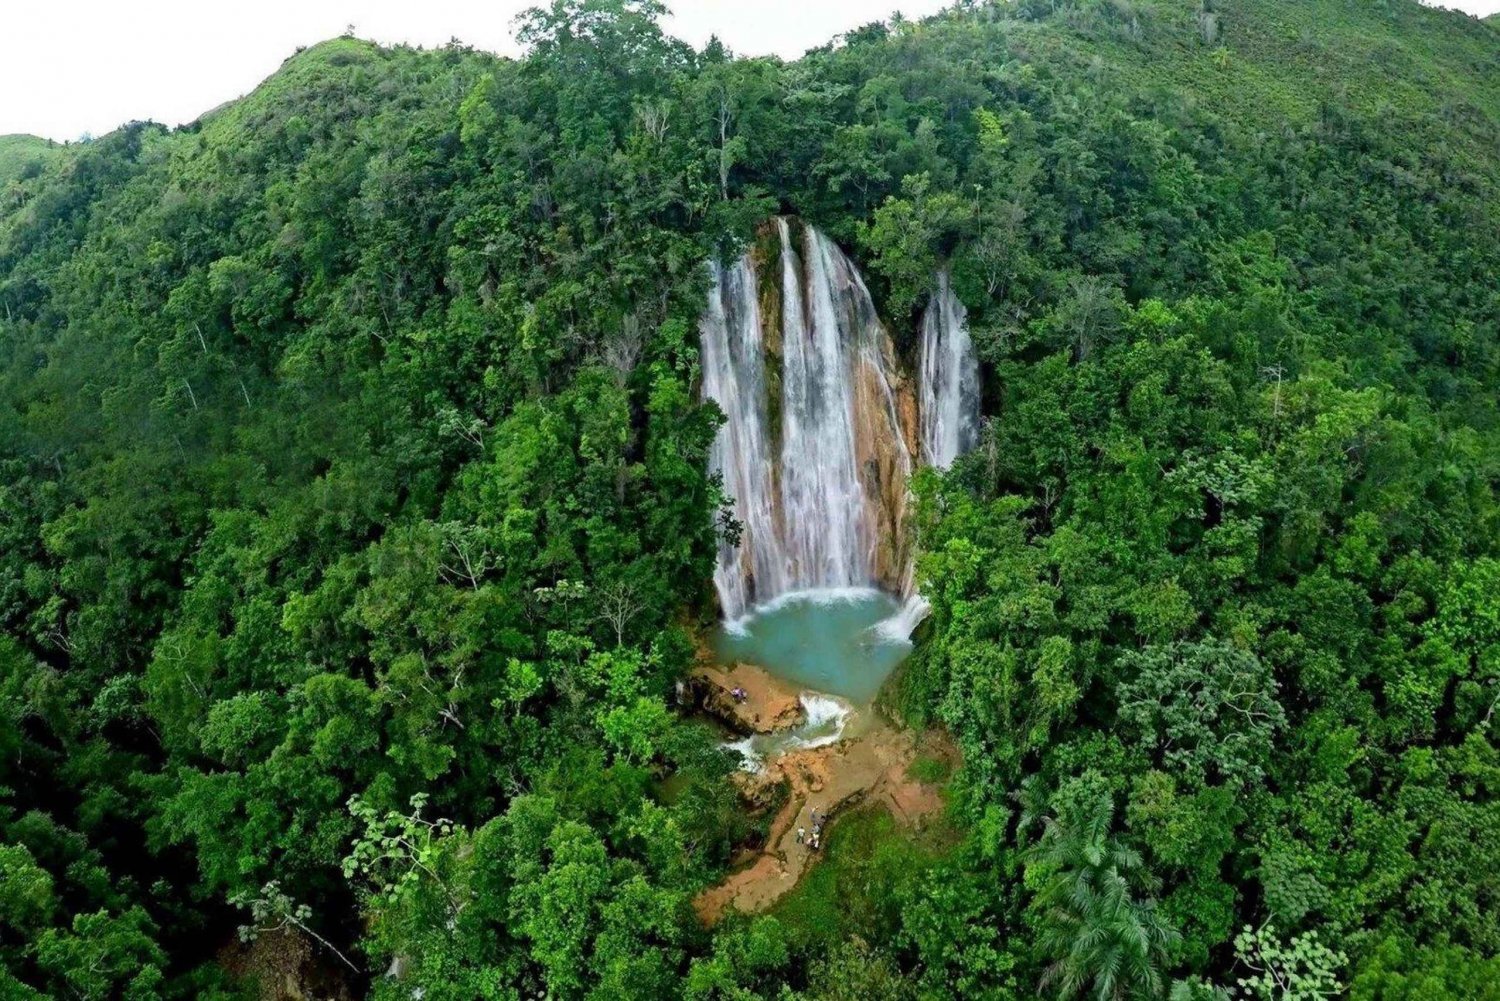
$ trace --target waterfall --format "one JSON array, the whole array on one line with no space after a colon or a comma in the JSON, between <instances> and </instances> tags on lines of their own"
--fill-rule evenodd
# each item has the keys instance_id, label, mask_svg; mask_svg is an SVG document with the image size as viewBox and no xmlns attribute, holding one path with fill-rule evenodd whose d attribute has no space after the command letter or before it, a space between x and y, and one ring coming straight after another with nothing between
<instances>
[{"instance_id":1,"label":"waterfall","mask_svg":"<svg viewBox=\"0 0 1500 1001\"><path fill-rule=\"evenodd\" d=\"M742 530L738 548L722 541L714 579L725 616L731 621L780 594L807 589L878 587L900 593L907 587L910 563L904 529L916 404L897 367L891 342L858 271L834 243L810 227L777 218L773 240L765 233L758 253L748 253L731 267L714 266L709 306L700 323L704 395L717 401L728 417L711 450L711 470L721 475ZM762 302L780 305L763 316ZM774 268L757 256L777 256Z\"/></svg>"},{"instance_id":2,"label":"waterfall","mask_svg":"<svg viewBox=\"0 0 1500 1001\"><path fill-rule=\"evenodd\" d=\"M978 439L980 393L978 364L967 326L965 308L951 290L948 272L942 270L937 277L936 289L924 311L921 328L920 381L920 413L921 437L924 459L932 466L945 469L956 457L974 446Z\"/></svg>"},{"instance_id":3,"label":"waterfall","mask_svg":"<svg viewBox=\"0 0 1500 1001\"><path fill-rule=\"evenodd\" d=\"M801 269L786 218L778 218L782 268L782 443L780 462L785 530L782 538L792 558L796 583L804 587L834 587L868 583L869 562L862 543L863 505L854 442L854 392L848 332L839 325L829 248L821 235L807 230L806 304L798 277Z\"/></svg>"},{"instance_id":4,"label":"waterfall","mask_svg":"<svg viewBox=\"0 0 1500 1001\"><path fill-rule=\"evenodd\" d=\"M770 449L765 352L754 270L747 254L728 270L713 264L713 288L708 308L700 323L704 396L715 400L727 416L710 450L710 471L721 476L725 491L734 499L734 513L742 528L741 545L720 542L715 582L726 616L737 617L752 605L752 586L768 595L781 592L787 585L787 570L779 537L774 481L767 468Z\"/></svg>"}]
</instances>

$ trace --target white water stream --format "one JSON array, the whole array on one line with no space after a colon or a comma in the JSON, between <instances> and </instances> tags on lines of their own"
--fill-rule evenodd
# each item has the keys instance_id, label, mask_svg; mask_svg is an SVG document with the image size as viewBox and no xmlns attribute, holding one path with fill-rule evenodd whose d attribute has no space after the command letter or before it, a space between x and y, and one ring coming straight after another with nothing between
<instances>
[{"instance_id":1,"label":"white water stream","mask_svg":"<svg viewBox=\"0 0 1500 1001\"><path fill-rule=\"evenodd\" d=\"M952 291L948 271L942 271L937 275L936 289L924 312L921 328L920 369L920 417L923 457L927 463L938 468L947 468L956 457L972 448L977 442L979 431L980 384L978 363L968 329L966 309Z\"/></svg>"}]
</instances>

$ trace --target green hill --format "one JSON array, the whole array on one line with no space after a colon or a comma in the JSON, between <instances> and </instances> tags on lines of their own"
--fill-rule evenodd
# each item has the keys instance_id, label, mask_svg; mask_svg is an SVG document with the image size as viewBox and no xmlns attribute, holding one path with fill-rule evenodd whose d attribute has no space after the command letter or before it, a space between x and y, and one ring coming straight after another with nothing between
<instances>
[{"instance_id":1,"label":"green hill","mask_svg":"<svg viewBox=\"0 0 1500 1001\"><path fill-rule=\"evenodd\" d=\"M1016 0L857 29L793 62L693 49L663 35L646 0L560 0L520 22L525 59L334 40L295 54L254 92L177 131L139 122L65 151L29 137L0 138L0 993L7 997L239 998L242 974L301 977L303 993L388 998L963 998L1308 996L1486 998L1499 982L1500 410L1500 55L1492 24L1404 0ZM986 431L971 455L912 481L919 582L933 610L880 704L897 723L941 730L960 752L942 825L916 833L871 814L832 823L829 856L783 912L701 928L690 902L760 842L769 818L740 802L720 735L678 708L674 691L716 615L711 584L726 498L706 469L719 411L699 402L698 332L710 260L738 252L772 213L808 218L855 256L907 362L935 270L949 268L982 363Z\"/></svg>"},{"instance_id":2,"label":"green hill","mask_svg":"<svg viewBox=\"0 0 1500 1001\"><path fill-rule=\"evenodd\" d=\"M28 134L0 135L0 184L5 184L37 172L48 163L54 161L58 156L61 148L49 141Z\"/></svg>"}]
</instances>

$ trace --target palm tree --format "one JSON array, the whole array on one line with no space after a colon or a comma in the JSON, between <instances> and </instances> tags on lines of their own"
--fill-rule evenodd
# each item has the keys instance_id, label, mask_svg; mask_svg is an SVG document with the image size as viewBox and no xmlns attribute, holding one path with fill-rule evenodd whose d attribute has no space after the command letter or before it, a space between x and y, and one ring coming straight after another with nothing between
<instances>
[{"instance_id":1,"label":"palm tree","mask_svg":"<svg viewBox=\"0 0 1500 1001\"><path fill-rule=\"evenodd\" d=\"M1160 997L1163 983L1158 968L1167 949L1179 936L1163 922L1150 896L1137 899L1136 892L1150 892L1152 883L1139 854L1110 834L1114 805L1108 792L1097 787L1088 794L1071 798L1052 816L1043 817L1044 830L1030 861L1050 873L1032 905L1042 919L1038 947L1050 961L1040 985L1055 988L1062 999L1083 995L1102 1001Z\"/></svg>"}]
</instances>

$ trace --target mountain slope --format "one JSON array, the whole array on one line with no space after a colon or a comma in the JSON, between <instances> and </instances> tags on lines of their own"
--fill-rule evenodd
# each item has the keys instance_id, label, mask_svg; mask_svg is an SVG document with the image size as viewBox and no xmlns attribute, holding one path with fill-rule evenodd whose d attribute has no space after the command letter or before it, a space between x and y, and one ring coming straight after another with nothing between
<instances>
[{"instance_id":1,"label":"mountain slope","mask_svg":"<svg viewBox=\"0 0 1500 1001\"><path fill-rule=\"evenodd\" d=\"M0 136L0 185L19 180L37 171L46 164L56 159L59 147L47 140L32 135L12 134Z\"/></svg>"},{"instance_id":2,"label":"mountain slope","mask_svg":"<svg viewBox=\"0 0 1500 1001\"><path fill-rule=\"evenodd\" d=\"M1241 978L1298 978L1363 997L1484 997L1500 954L1494 597L1500 578L1500 191L1500 57L1492 26L1410 1L1018 0L859 29L793 62L695 50L662 35L645 0L561 0L521 20L525 59L334 40L295 54L253 93L175 131L140 122L0 178L0 869L0 985L18 996L231 997L230 973L288 948L348 992L376 997L1029 997L1089 993L1204 998ZM806 216L855 256L905 357L935 269L949 267L983 363L986 433L973 454L914 481L920 580L934 612L884 703L910 725L946 728L965 759L949 787L955 838L911 840L875 819L829 829L837 862L795 896L800 911L700 929L689 902L759 836L713 733L677 709L673 690L715 614L709 585L725 499L704 470L720 413L698 403L697 328L711 258L736 253L771 213ZM282 929L263 948L238 945L238 926Z\"/></svg>"}]
</instances>

